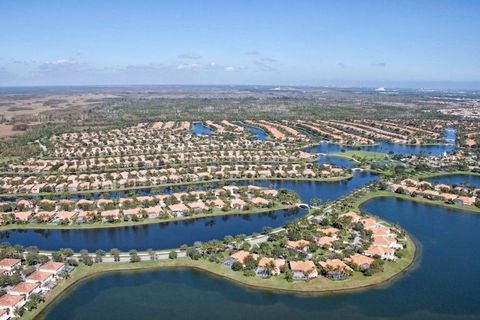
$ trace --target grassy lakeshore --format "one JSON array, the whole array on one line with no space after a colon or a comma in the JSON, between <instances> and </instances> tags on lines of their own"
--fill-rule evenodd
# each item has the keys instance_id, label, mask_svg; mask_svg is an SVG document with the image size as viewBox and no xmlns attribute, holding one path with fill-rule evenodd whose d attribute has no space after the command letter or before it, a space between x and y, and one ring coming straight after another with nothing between
<instances>
[{"instance_id":1,"label":"grassy lakeshore","mask_svg":"<svg viewBox=\"0 0 480 320\"><path fill-rule=\"evenodd\" d=\"M369 151L353 150L348 150L350 151L340 152L329 154L329 156L332 156L344 158L356 161L359 162L353 157L360 158L364 158L367 160L371 160L384 159L387 155L386 153L374 152Z\"/></svg>"},{"instance_id":2,"label":"grassy lakeshore","mask_svg":"<svg viewBox=\"0 0 480 320\"><path fill-rule=\"evenodd\" d=\"M367 194L359 198L354 202L354 206L357 207L363 203L371 199L379 197L393 197L413 201L435 205L437 205L453 209L458 209L472 212L473 213L480 213L480 208L473 206L452 204L448 204L442 201L438 200L432 200L426 199L420 196L412 197L410 195L400 194L388 191L375 191Z\"/></svg>"},{"instance_id":3,"label":"grassy lakeshore","mask_svg":"<svg viewBox=\"0 0 480 320\"><path fill-rule=\"evenodd\" d=\"M81 224L63 225L39 223L11 224L0 226L0 231L4 230L23 229L61 229L65 230L80 229L89 229L110 228L134 226L167 222L181 221L199 218L245 214L254 214L268 212L278 210L284 210L293 208L297 205L278 205L271 208L254 208L247 210L230 210L225 212L221 210L215 210L211 213L188 216L173 217L165 219L153 218L149 219L149 218L139 221L122 221L111 223L105 222L85 223Z\"/></svg>"},{"instance_id":4,"label":"grassy lakeshore","mask_svg":"<svg viewBox=\"0 0 480 320\"><path fill-rule=\"evenodd\" d=\"M11 198L14 197L27 197L50 196L62 196L67 197L72 195L97 193L114 192L119 192L133 190L150 189L166 187L186 186L193 185L213 183L221 183L241 181L257 181L264 180L287 181L300 181L323 182L333 182L347 180L353 177L353 173L346 175L328 178L307 178L303 177L293 178L280 178L276 177L254 178L241 178L201 181L196 181L177 183L170 183L154 185L148 185L123 188L102 189L88 190L69 192L51 192L29 193L0 194L0 198L5 197Z\"/></svg>"},{"instance_id":5,"label":"grassy lakeshore","mask_svg":"<svg viewBox=\"0 0 480 320\"><path fill-rule=\"evenodd\" d=\"M441 171L439 172L434 172L427 174L422 174L413 176L413 179L426 179L441 176L458 175L456 174L463 175L473 175L480 176L480 173L471 171Z\"/></svg>"},{"instance_id":6,"label":"grassy lakeshore","mask_svg":"<svg viewBox=\"0 0 480 320\"><path fill-rule=\"evenodd\" d=\"M276 291L311 294L350 291L381 285L397 277L412 265L415 257L416 247L412 239L407 236L407 248L404 256L396 262L385 262L384 271L368 277L359 272L354 272L353 276L345 280L333 281L321 276L307 281L301 281L287 282L282 275L268 278L258 277L245 277L242 272L235 272L223 265L209 262L205 260L192 260L188 258L180 258L173 260L144 261L136 263L121 262L117 263L100 263L89 267L82 265L76 268L69 279L61 280L55 288L47 294L45 303L40 304L38 308L25 313L22 319L35 319L50 304L54 302L80 282L108 272L155 270L159 268L191 268L208 272L212 274L252 288Z\"/></svg>"}]
</instances>

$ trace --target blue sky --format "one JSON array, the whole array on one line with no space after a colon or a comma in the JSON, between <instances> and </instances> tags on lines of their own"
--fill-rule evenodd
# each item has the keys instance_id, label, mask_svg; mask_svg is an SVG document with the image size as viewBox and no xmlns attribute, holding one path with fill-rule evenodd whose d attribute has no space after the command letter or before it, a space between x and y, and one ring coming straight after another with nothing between
<instances>
[{"instance_id":1,"label":"blue sky","mask_svg":"<svg viewBox=\"0 0 480 320\"><path fill-rule=\"evenodd\" d=\"M1 0L0 5L0 86L23 85L154 84L261 84L284 85L385 86L453 86L480 87L480 1L367 1L235 1L231 0L219 1L53 1Z\"/></svg>"}]
</instances>

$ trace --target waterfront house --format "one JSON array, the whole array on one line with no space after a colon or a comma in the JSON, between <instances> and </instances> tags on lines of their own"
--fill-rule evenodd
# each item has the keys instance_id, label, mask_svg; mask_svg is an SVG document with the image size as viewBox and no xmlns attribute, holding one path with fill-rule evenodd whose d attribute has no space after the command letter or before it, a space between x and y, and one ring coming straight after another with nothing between
<instances>
[{"instance_id":1,"label":"waterfront house","mask_svg":"<svg viewBox=\"0 0 480 320\"><path fill-rule=\"evenodd\" d=\"M255 259L258 259L258 255L257 254L248 252L249 251L240 250L231 255L226 259L224 260L223 264L226 266L230 267L234 262L238 262L244 265L245 259L247 256L251 256Z\"/></svg>"},{"instance_id":2,"label":"waterfront house","mask_svg":"<svg viewBox=\"0 0 480 320\"><path fill-rule=\"evenodd\" d=\"M34 215L34 217L37 221L42 222L46 222L51 221L56 214L56 212L54 211L39 211L38 213Z\"/></svg>"},{"instance_id":3,"label":"waterfront house","mask_svg":"<svg viewBox=\"0 0 480 320\"><path fill-rule=\"evenodd\" d=\"M54 280L54 274L53 274L49 272L43 272L38 270L36 271L35 271L27 277L26 276L25 282L30 283L37 283L43 288L47 287L50 282Z\"/></svg>"},{"instance_id":4,"label":"waterfront house","mask_svg":"<svg viewBox=\"0 0 480 320\"><path fill-rule=\"evenodd\" d=\"M209 204L211 204L214 208L221 209L225 206L225 204L223 200L219 199L213 199L215 200L211 200Z\"/></svg>"},{"instance_id":5,"label":"waterfront house","mask_svg":"<svg viewBox=\"0 0 480 320\"><path fill-rule=\"evenodd\" d=\"M104 222L106 222L110 220L118 220L120 215L120 213L119 209L115 209L111 210L107 210L100 213L102 214L100 214Z\"/></svg>"},{"instance_id":6,"label":"waterfront house","mask_svg":"<svg viewBox=\"0 0 480 320\"><path fill-rule=\"evenodd\" d=\"M443 191L445 192L451 189L451 186L450 185L442 184L438 184L435 186L435 190L439 191Z\"/></svg>"},{"instance_id":7,"label":"waterfront house","mask_svg":"<svg viewBox=\"0 0 480 320\"><path fill-rule=\"evenodd\" d=\"M169 208L168 206L170 213L171 213L176 216L181 216L185 214L189 209L185 204L181 203L177 204L170 205Z\"/></svg>"},{"instance_id":8,"label":"waterfront house","mask_svg":"<svg viewBox=\"0 0 480 320\"><path fill-rule=\"evenodd\" d=\"M293 279L297 280L301 280L314 278L318 277L318 273L317 269L315 265L312 261L308 260L309 261L291 261L289 262L290 268L293 273Z\"/></svg>"},{"instance_id":9,"label":"waterfront house","mask_svg":"<svg viewBox=\"0 0 480 320\"><path fill-rule=\"evenodd\" d=\"M265 196L269 196L273 197L277 196L278 192L277 190L273 189L263 189L265 190L261 190L261 194L262 192Z\"/></svg>"},{"instance_id":10,"label":"waterfront house","mask_svg":"<svg viewBox=\"0 0 480 320\"><path fill-rule=\"evenodd\" d=\"M17 308L21 308L26 302L26 298L22 295L15 295L9 294L7 293L0 297L0 309L7 309L9 314L13 315L15 309Z\"/></svg>"},{"instance_id":11,"label":"waterfront house","mask_svg":"<svg viewBox=\"0 0 480 320\"><path fill-rule=\"evenodd\" d=\"M266 199L259 197L257 197L250 200L251 203L257 206L261 206L263 207L268 206L270 202Z\"/></svg>"},{"instance_id":12,"label":"waterfront house","mask_svg":"<svg viewBox=\"0 0 480 320\"><path fill-rule=\"evenodd\" d=\"M351 275L353 271L354 270L342 261L338 259L328 259L325 261L320 261L319 263L322 268L323 273L329 278L337 280L346 278L347 277Z\"/></svg>"},{"instance_id":13,"label":"waterfront house","mask_svg":"<svg viewBox=\"0 0 480 320\"><path fill-rule=\"evenodd\" d=\"M126 217L130 219L138 218L142 218L141 208L132 208L130 209L124 209L123 212L124 217Z\"/></svg>"},{"instance_id":14,"label":"waterfront house","mask_svg":"<svg viewBox=\"0 0 480 320\"><path fill-rule=\"evenodd\" d=\"M8 320L12 317L11 316L9 309L0 309L0 320Z\"/></svg>"},{"instance_id":15,"label":"waterfront house","mask_svg":"<svg viewBox=\"0 0 480 320\"><path fill-rule=\"evenodd\" d=\"M194 202L187 203L188 208L189 207L197 213L207 209L208 208L202 200L198 200Z\"/></svg>"},{"instance_id":16,"label":"waterfront house","mask_svg":"<svg viewBox=\"0 0 480 320\"><path fill-rule=\"evenodd\" d=\"M26 222L32 217L33 213L32 211L21 211L19 212L14 212L13 215L15 220L17 221Z\"/></svg>"},{"instance_id":17,"label":"waterfront house","mask_svg":"<svg viewBox=\"0 0 480 320\"><path fill-rule=\"evenodd\" d=\"M358 253L357 253L344 260L356 267L360 270L364 270L370 267L370 266L374 261L374 259Z\"/></svg>"},{"instance_id":18,"label":"waterfront house","mask_svg":"<svg viewBox=\"0 0 480 320\"><path fill-rule=\"evenodd\" d=\"M394 254L396 250L389 247L382 247L374 245L371 245L364 253L366 256L370 257L374 257L378 256L380 259L385 260L396 260L396 258Z\"/></svg>"},{"instance_id":19,"label":"waterfront house","mask_svg":"<svg viewBox=\"0 0 480 320\"><path fill-rule=\"evenodd\" d=\"M425 198L433 200L437 199L439 195L439 193L438 191L430 190L425 190L420 193L425 197Z\"/></svg>"},{"instance_id":20,"label":"waterfront house","mask_svg":"<svg viewBox=\"0 0 480 320\"><path fill-rule=\"evenodd\" d=\"M234 199L230 201L230 206L234 209L242 210L243 208L246 204L246 202L241 199Z\"/></svg>"},{"instance_id":21,"label":"waterfront house","mask_svg":"<svg viewBox=\"0 0 480 320\"><path fill-rule=\"evenodd\" d=\"M475 204L476 198L474 197L460 196L454 200L454 203L462 205L471 205Z\"/></svg>"},{"instance_id":22,"label":"waterfront house","mask_svg":"<svg viewBox=\"0 0 480 320\"><path fill-rule=\"evenodd\" d=\"M285 265L286 261L283 259L276 259L265 257L261 257L258 263L258 266L256 270L256 274L259 275L267 276L274 275L279 275L282 267ZM273 268L270 272L266 266L270 264L273 265Z\"/></svg>"},{"instance_id":23,"label":"waterfront house","mask_svg":"<svg viewBox=\"0 0 480 320\"><path fill-rule=\"evenodd\" d=\"M438 197L444 201L448 202L453 201L457 198L458 198L458 195L453 194L449 193L440 193Z\"/></svg>"},{"instance_id":24,"label":"waterfront house","mask_svg":"<svg viewBox=\"0 0 480 320\"><path fill-rule=\"evenodd\" d=\"M40 266L38 270L41 272L49 273L54 275L56 277L60 275L65 269L65 264L60 262L49 261L44 264Z\"/></svg>"},{"instance_id":25,"label":"waterfront house","mask_svg":"<svg viewBox=\"0 0 480 320\"><path fill-rule=\"evenodd\" d=\"M93 219L96 215L97 214L93 211L79 211L76 222L77 221L79 223L84 223L93 220Z\"/></svg>"},{"instance_id":26,"label":"waterfront house","mask_svg":"<svg viewBox=\"0 0 480 320\"><path fill-rule=\"evenodd\" d=\"M146 213L149 219L150 218L156 218L163 214L163 211L162 206L158 205L157 206L145 208L143 209Z\"/></svg>"},{"instance_id":27,"label":"waterfront house","mask_svg":"<svg viewBox=\"0 0 480 320\"><path fill-rule=\"evenodd\" d=\"M27 298L32 294L37 294L41 292L41 288L40 288L39 284L35 283L21 282L8 291L9 294L14 295L22 295L26 297Z\"/></svg>"},{"instance_id":28,"label":"waterfront house","mask_svg":"<svg viewBox=\"0 0 480 320\"><path fill-rule=\"evenodd\" d=\"M66 221L70 222L71 221L73 217L76 213L72 211L60 211L58 212L57 212L54 218L55 220L62 221Z\"/></svg>"}]
</instances>

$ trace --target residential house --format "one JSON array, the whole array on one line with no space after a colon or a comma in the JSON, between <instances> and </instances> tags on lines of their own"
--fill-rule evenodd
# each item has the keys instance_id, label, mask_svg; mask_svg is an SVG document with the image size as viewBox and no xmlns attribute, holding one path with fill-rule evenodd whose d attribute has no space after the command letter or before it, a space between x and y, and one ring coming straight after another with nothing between
<instances>
[{"instance_id":1,"label":"residential house","mask_svg":"<svg viewBox=\"0 0 480 320\"><path fill-rule=\"evenodd\" d=\"M26 297L27 298L32 294L37 294L41 292L41 289L38 283L21 282L8 291L9 294L14 295L22 295Z\"/></svg>"},{"instance_id":2,"label":"residential house","mask_svg":"<svg viewBox=\"0 0 480 320\"><path fill-rule=\"evenodd\" d=\"M0 309L4 309L9 311L7 312L12 315L14 314L14 310L17 308L21 308L26 302L26 298L22 295L14 295L7 293L0 297Z\"/></svg>"},{"instance_id":3,"label":"residential house","mask_svg":"<svg viewBox=\"0 0 480 320\"><path fill-rule=\"evenodd\" d=\"M307 260L309 261L290 261L289 263L291 271L292 269L293 275L293 279L300 280L305 279L309 279L318 277L318 271L313 261Z\"/></svg>"}]
</instances>

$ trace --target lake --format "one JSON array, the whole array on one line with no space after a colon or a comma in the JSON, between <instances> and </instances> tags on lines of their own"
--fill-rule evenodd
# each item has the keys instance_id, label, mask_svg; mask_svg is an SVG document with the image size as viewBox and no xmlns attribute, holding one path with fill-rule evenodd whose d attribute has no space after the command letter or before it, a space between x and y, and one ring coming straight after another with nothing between
<instances>
[{"instance_id":1,"label":"lake","mask_svg":"<svg viewBox=\"0 0 480 320\"><path fill-rule=\"evenodd\" d=\"M432 183L438 184L439 183L453 185L463 184L467 184L476 186L476 188L480 188L480 175L458 174L450 174L448 175L443 175L441 176L433 177L426 179L428 181Z\"/></svg>"},{"instance_id":2,"label":"lake","mask_svg":"<svg viewBox=\"0 0 480 320\"><path fill-rule=\"evenodd\" d=\"M156 249L168 249L178 247L184 244L192 245L196 241L207 241L213 239L223 239L225 235L249 234L262 231L264 227L278 227L305 214L306 210L291 209L286 211L282 210L258 214L238 215L232 215L198 218L174 222L165 222L125 227L90 229L62 230L56 229L20 229L0 231L0 241L4 241L25 246L35 245L44 250L56 250L67 247L77 251L84 249L91 251L99 249L108 250L112 248L118 248L125 252L131 249L144 250L151 248ZM333 182L295 181L263 180L249 182L245 181L229 184L243 185L252 184L266 187L291 189L295 191L300 195L302 202L309 203L311 198L318 197L324 200L333 200L364 184L377 179L375 175L368 172L356 172L351 179Z\"/></svg>"},{"instance_id":3,"label":"lake","mask_svg":"<svg viewBox=\"0 0 480 320\"><path fill-rule=\"evenodd\" d=\"M358 150L375 152L390 153L390 152L408 155L417 154L422 152L428 155L440 155L446 152L448 153L454 151L455 149L456 130L453 128L449 128L445 130L444 135L447 141L447 144L439 145L410 145L386 142L381 140L377 145L369 146L361 146L357 147L351 146L344 146L327 142L323 142L315 146L307 148L308 151L315 153L325 153L323 154L336 153L351 150Z\"/></svg>"},{"instance_id":4,"label":"lake","mask_svg":"<svg viewBox=\"0 0 480 320\"><path fill-rule=\"evenodd\" d=\"M352 146L344 146L327 142L323 142L316 146L307 148L311 152L328 154L351 150L358 150L376 152L387 153L391 152L401 154L410 155L422 152L429 155L440 155L445 152L449 153L455 150L455 146L450 144L440 145L409 145L386 142L381 141L377 145L369 146L360 146L356 147Z\"/></svg>"},{"instance_id":5,"label":"lake","mask_svg":"<svg viewBox=\"0 0 480 320\"><path fill-rule=\"evenodd\" d=\"M213 130L202 123L200 122L196 122L198 123L194 123L192 129L192 133L196 134L197 135L211 135L213 132Z\"/></svg>"},{"instance_id":6,"label":"lake","mask_svg":"<svg viewBox=\"0 0 480 320\"><path fill-rule=\"evenodd\" d=\"M48 308L43 315L43 319L150 319L154 318L199 319L480 319L480 298L478 291L480 280L478 273L480 266L480 248L477 244L480 240L480 216L459 210L391 198L375 198L364 204L362 209L390 221L397 222L414 236L420 245L421 255L415 267L400 278L386 286L356 292L307 296L298 294L277 293L250 289L202 272L186 269L165 269L140 272L123 272L107 274L82 282Z\"/></svg>"},{"instance_id":7,"label":"lake","mask_svg":"<svg viewBox=\"0 0 480 320\"><path fill-rule=\"evenodd\" d=\"M247 129L255 134L255 138L259 140L263 140L263 141L267 139L268 135L265 131L257 127L246 125L242 125Z\"/></svg>"}]
</instances>

